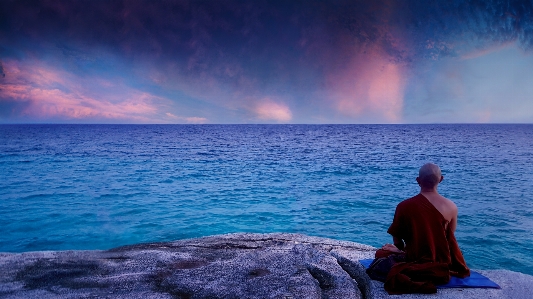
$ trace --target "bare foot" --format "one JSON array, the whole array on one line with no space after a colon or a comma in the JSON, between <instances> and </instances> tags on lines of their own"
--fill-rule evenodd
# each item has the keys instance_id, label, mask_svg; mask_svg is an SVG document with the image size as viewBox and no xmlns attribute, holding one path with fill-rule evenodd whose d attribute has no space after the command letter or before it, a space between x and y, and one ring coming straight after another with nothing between
<instances>
[{"instance_id":1,"label":"bare foot","mask_svg":"<svg viewBox=\"0 0 533 299\"><path fill-rule=\"evenodd\" d=\"M395 245L387 243L388 244L383 245L381 249L393 252L402 253L403 251L397 248Z\"/></svg>"}]
</instances>

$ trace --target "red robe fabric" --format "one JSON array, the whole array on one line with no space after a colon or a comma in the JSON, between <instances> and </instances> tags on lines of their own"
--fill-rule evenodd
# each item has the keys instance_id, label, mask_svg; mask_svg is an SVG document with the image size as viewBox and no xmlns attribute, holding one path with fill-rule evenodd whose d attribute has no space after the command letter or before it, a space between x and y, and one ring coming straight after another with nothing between
<instances>
[{"instance_id":1,"label":"red robe fabric","mask_svg":"<svg viewBox=\"0 0 533 299\"><path fill-rule=\"evenodd\" d=\"M422 194L418 195L402 202L397 206L393 222L389 228L388 233L405 241L406 262L394 265L388 275L385 284L385 288L389 294L416 293L436 293L435 284L444 284L448 282L451 275L463 278L470 275L470 271L466 264L454 235L448 228L448 222L440 212Z\"/></svg>"}]
</instances>

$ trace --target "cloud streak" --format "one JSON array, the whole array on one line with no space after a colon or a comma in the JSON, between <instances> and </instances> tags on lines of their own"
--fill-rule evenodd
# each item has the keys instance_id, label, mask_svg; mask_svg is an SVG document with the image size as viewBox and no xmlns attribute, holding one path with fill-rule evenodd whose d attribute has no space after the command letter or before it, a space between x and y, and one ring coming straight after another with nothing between
<instances>
[{"instance_id":1,"label":"cloud streak","mask_svg":"<svg viewBox=\"0 0 533 299\"><path fill-rule=\"evenodd\" d=\"M0 90L0 105L3 117L31 121L41 121L50 119L56 121L74 121L121 122L158 123L172 121L175 117L168 118L162 117L162 111L169 108L171 103L168 99L130 88L121 84L91 77L81 78L71 73L51 67L38 61L23 63L16 61L6 61L7 76ZM189 121L189 118L178 118L178 120Z\"/></svg>"}]
</instances>

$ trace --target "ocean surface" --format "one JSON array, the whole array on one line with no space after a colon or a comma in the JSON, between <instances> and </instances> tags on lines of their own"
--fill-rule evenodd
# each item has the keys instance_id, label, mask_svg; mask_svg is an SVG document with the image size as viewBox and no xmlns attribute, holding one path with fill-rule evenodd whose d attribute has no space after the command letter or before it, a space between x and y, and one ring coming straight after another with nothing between
<instances>
[{"instance_id":1,"label":"ocean surface","mask_svg":"<svg viewBox=\"0 0 533 299\"><path fill-rule=\"evenodd\" d=\"M41 250L106 249L133 243L167 241L233 232L291 232L358 242L378 247L392 240L386 231L391 222L396 204L420 192L415 179L422 163L433 162L441 166L445 178L439 188L440 193L455 201L460 211L456 236L469 266L475 269L507 269L533 275L533 125L0 125L0 252L19 252Z\"/></svg>"}]
</instances>

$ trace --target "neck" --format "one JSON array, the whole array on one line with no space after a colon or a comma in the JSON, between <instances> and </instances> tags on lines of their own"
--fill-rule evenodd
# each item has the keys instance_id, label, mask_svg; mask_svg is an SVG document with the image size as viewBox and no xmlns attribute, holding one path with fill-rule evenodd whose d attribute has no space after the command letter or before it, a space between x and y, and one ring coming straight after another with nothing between
<instances>
[{"instance_id":1,"label":"neck","mask_svg":"<svg viewBox=\"0 0 533 299\"><path fill-rule=\"evenodd\" d=\"M420 193L438 193L437 188L435 187L433 188L421 188Z\"/></svg>"}]
</instances>

